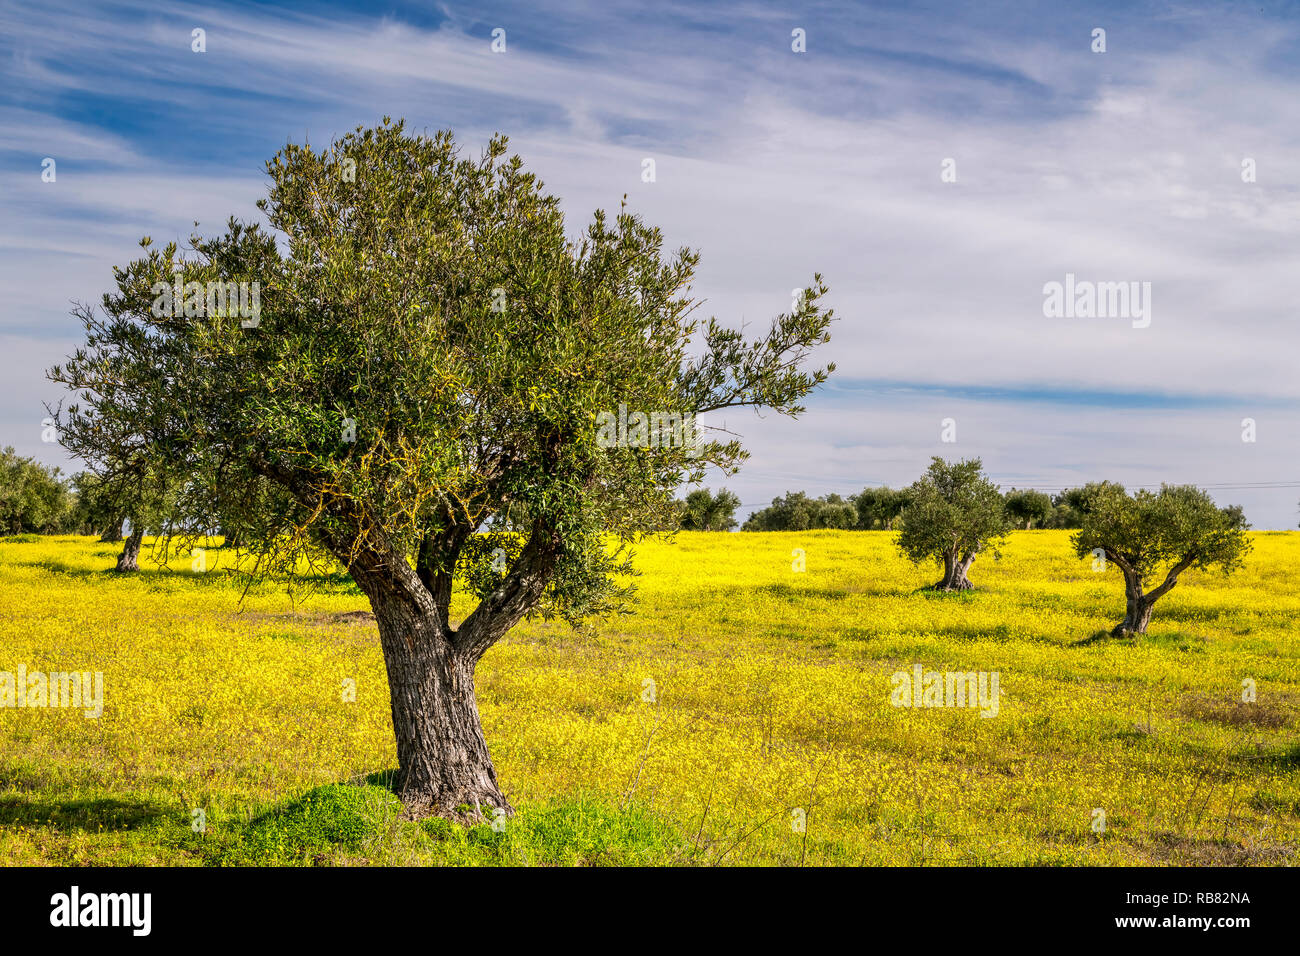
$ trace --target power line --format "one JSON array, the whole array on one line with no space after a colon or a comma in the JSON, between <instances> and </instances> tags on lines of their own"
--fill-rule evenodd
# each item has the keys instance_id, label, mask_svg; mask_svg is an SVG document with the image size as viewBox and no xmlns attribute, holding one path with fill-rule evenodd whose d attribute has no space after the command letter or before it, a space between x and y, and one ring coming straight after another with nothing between
<instances>
[{"instance_id":1,"label":"power line","mask_svg":"<svg viewBox=\"0 0 1300 956\"><path fill-rule=\"evenodd\" d=\"M1293 488L1300 488L1300 480L1289 482L1266 482L1231 484L1227 483L1163 482L1164 485L1191 484L1206 490L1271 490ZM1071 487L1080 487L1076 485L1061 485L1038 485L1016 486L1016 490L1038 490L1043 491L1064 490ZM1146 490L1158 490L1162 484L1154 485L1125 485L1126 488Z\"/></svg>"},{"instance_id":2,"label":"power line","mask_svg":"<svg viewBox=\"0 0 1300 956\"><path fill-rule=\"evenodd\" d=\"M886 486L887 482L840 476L824 476L804 475L782 472L767 472L744 470L739 475L811 484L825 484L831 482L846 484L868 486ZM1179 482L1165 481L1161 484L1193 484L1199 487L1209 489L1226 489L1277 488L1300 487L1300 479L1269 479L1271 480L1232 482ZM1018 490L1050 490L1079 486L1068 484L1043 484L1016 486ZM1160 484L1128 485L1125 487L1158 489Z\"/></svg>"}]
</instances>

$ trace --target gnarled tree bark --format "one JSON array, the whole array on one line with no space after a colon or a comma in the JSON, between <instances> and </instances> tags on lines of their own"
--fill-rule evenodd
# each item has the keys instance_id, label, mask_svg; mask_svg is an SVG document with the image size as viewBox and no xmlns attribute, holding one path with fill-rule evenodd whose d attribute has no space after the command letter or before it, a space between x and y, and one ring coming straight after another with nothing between
<instances>
[{"instance_id":1,"label":"gnarled tree bark","mask_svg":"<svg viewBox=\"0 0 1300 956\"><path fill-rule=\"evenodd\" d=\"M1145 634L1152 612L1154 601L1144 593L1140 578L1130 570L1124 569L1126 589L1126 617L1110 632L1116 637L1134 634Z\"/></svg>"},{"instance_id":2,"label":"gnarled tree bark","mask_svg":"<svg viewBox=\"0 0 1300 956\"><path fill-rule=\"evenodd\" d=\"M143 529L137 526L132 528L131 534L125 540L123 550L118 557L115 570L119 572L134 572L139 570L138 561L143 535Z\"/></svg>"},{"instance_id":3,"label":"gnarled tree bark","mask_svg":"<svg viewBox=\"0 0 1300 956\"><path fill-rule=\"evenodd\" d=\"M377 618L389 681L391 710L398 755L399 776L394 789L413 818L433 814L466 819L481 819L497 807L510 815L513 810L500 788L481 725L475 697L474 672L477 660L456 646L453 634L443 627L438 610L416 612L405 602L383 594L371 600Z\"/></svg>"},{"instance_id":4,"label":"gnarled tree bark","mask_svg":"<svg viewBox=\"0 0 1300 956\"><path fill-rule=\"evenodd\" d=\"M514 810L500 788L480 721L475 694L475 669L480 657L532 608L543 593L554 566L559 539L540 523L533 525L528 542L503 582L455 629L448 618L455 565L461 549L473 531L462 526L424 539L413 570L402 555L378 547L348 554L348 570L369 599L377 620L389 683L391 709L399 767L394 789L412 818L439 815L463 821L481 820L499 809L512 816Z\"/></svg>"},{"instance_id":5,"label":"gnarled tree bark","mask_svg":"<svg viewBox=\"0 0 1300 956\"><path fill-rule=\"evenodd\" d=\"M950 591L959 591L970 590L974 588L968 577L968 571L975 558L975 554L972 550L962 553L954 550L944 554L944 578L933 586L935 590Z\"/></svg>"},{"instance_id":6,"label":"gnarled tree bark","mask_svg":"<svg viewBox=\"0 0 1300 956\"><path fill-rule=\"evenodd\" d=\"M1145 634L1151 618L1155 602L1176 586L1178 576L1196 561L1196 552L1186 554L1169 569L1161 585L1149 592L1144 591L1142 576L1127 556L1107 549L1106 556L1120 566L1125 578L1126 594L1126 614L1124 619L1112 629L1111 635L1115 637Z\"/></svg>"}]
</instances>

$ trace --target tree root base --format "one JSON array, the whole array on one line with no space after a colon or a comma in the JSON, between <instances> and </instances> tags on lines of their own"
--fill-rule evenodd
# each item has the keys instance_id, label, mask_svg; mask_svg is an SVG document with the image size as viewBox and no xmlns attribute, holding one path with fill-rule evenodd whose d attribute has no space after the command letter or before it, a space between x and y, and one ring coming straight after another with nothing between
<instances>
[{"instance_id":1,"label":"tree root base","mask_svg":"<svg viewBox=\"0 0 1300 956\"><path fill-rule=\"evenodd\" d=\"M479 794L476 798L463 795L453 799L438 799L425 794L404 792L398 789L397 794L405 809L401 816L405 820L419 821L431 817L440 817L465 826L486 822L490 823L497 819L499 810L504 812L506 818L512 817L515 811L503 796Z\"/></svg>"},{"instance_id":2,"label":"tree root base","mask_svg":"<svg viewBox=\"0 0 1300 956\"><path fill-rule=\"evenodd\" d=\"M929 586L926 590L949 593L975 590L975 586L969 580L950 584L941 581Z\"/></svg>"},{"instance_id":3,"label":"tree root base","mask_svg":"<svg viewBox=\"0 0 1300 956\"><path fill-rule=\"evenodd\" d=\"M1118 625L1109 632L1111 637L1118 638L1134 639L1140 637L1145 637L1146 631L1123 626L1124 625Z\"/></svg>"}]
</instances>

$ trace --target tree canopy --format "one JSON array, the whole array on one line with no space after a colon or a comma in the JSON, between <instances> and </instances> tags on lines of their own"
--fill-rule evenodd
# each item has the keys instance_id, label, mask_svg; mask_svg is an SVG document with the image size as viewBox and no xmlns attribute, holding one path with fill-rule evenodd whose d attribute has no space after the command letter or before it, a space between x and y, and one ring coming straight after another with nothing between
<instances>
[{"instance_id":1,"label":"tree canopy","mask_svg":"<svg viewBox=\"0 0 1300 956\"><path fill-rule=\"evenodd\" d=\"M858 520L857 512L851 500L846 500L836 493L819 498L812 498L802 492L788 492L785 496L774 498L771 505L767 508L754 512L741 528L745 531L797 531L821 529L854 529Z\"/></svg>"},{"instance_id":2,"label":"tree canopy","mask_svg":"<svg viewBox=\"0 0 1300 956\"><path fill-rule=\"evenodd\" d=\"M1251 546L1245 532L1248 526L1240 506L1217 507L1207 491L1188 485L1162 485L1159 493L1141 489L1129 495L1121 485L1104 482L1093 490L1081 529L1071 538L1079 557L1098 556L1121 571L1126 581L1127 612L1114 633L1145 633L1155 602L1174 587L1180 574L1189 569L1217 569L1227 574L1240 567ZM1154 580L1160 583L1148 590Z\"/></svg>"},{"instance_id":3,"label":"tree canopy","mask_svg":"<svg viewBox=\"0 0 1300 956\"><path fill-rule=\"evenodd\" d=\"M739 497L725 489L720 489L716 494L705 488L690 491L682 504L681 526L683 530L714 531L731 531L738 523L734 513L741 503Z\"/></svg>"},{"instance_id":4,"label":"tree canopy","mask_svg":"<svg viewBox=\"0 0 1300 956\"><path fill-rule=\"evenodd\" d=\"M1004 495L1007 514L1014 521L1028 530L1035 526L1046 527L1053 516L1053 500L1046 494L1039 491L1013 488Z\"/></svg>"},{"instance_id":5,"label":"tree canopy","mask_svg":"<svg viewBox=\"0 0 1300 956\"><path fill-rule=\"evenodd\" d=\"M714 410L751 406L797 416L801 401L834 367L808 368L811 351L830 337L825 284L816 275L795 307L754 340L711 319L701 322L689 291L698 253L664 250L661 232L622 207L614 216L597 211L583 233L568 236L559 203L496 136L478 159L462 157L450 132L415 136L387 118L380 127L352 132L323 149L289 144L268 163L270 194L259 203L270 229L231 220L224 234L159 248L146 238L144 256L115 272L116 286L98 309L79 308L88 341L50 375L77 396L58 416L60 434L75 454L114 470L150 466L184 479L176 506L186 528L256 526L260 568L290 567L301 554L342 563L375 607L389 673L404 799L416 807L508 805L496 785L473 704L472 665L526 613L561 614L571 621L621 605L628 595L626 550L606 544L677 527L676 488L701 481L709 465L731 474L747 456L737 440L713 440L697 419ZM456 579L479 601L454 627L447 614Z\"/></svg>"}]
</instances>

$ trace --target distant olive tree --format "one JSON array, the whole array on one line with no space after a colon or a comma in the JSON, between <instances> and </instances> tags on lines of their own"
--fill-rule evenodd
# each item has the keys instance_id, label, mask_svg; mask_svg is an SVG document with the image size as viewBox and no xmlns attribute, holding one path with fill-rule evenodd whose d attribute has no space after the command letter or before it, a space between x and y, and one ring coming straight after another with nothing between
<instances>
[{"instance_id":1,"label":"distant olive tree","mask_svg":"<svg viewBox=\"0 0 1300 956\"><path fill-rule=\"evenodd\" d=\"M1093 496L1108 483L1093 481L1079 487L1067 488L1052 497L1052 512L1044 526L1055 529L1077 529L1082 527L1084 517L1088 511Z\"/></svg>"},{"instance_id":2,"label":"distant olive tree","mask_svg":"<svg viewBox=\"0 0 1300 956\"><path fill-rule=\"evenodd\" d=\"M980 458L951 464L935 456L925 475L907 489L909 502L902 513L902 529L897 542L900 550L916 564L939 560L943 566L943 578L932 587L938 590L948 591L973 589L967 572L979 553L990 550L998 558L998 545L1012 527L999 488L984 476Z\"/></svg>"},{"instance_id":3,"label":"distant olive tree","mask_svg":"<svg viewBox=\"0 0 1300 956\"><path fill-rule=\"evenodd\" d=\"M96 416L86 414L75 404L57 413L63 418L58 440L71 452L91 465L91 469L77 473L70 484L76 491L76 518L81 533L99 533L101 542L123 544L115 563L115 571L129 573L139 571L139 559L145 534L152 529L162 538L179 515L179 499L186 485L193 482L187 474L173 470L163 455L142 453L138 438L110 453L104 439L106 427Z\"/></svg>"},{"instance_id":4,"label":"distant olive tree","mask_svg":"<svg viewBox=\"0 0 1300 956\"><path fill-rule=\"evenodd\" d=\"M848 530L855 528L858 520L858 513L852 502L846 500L838 494L830 494L820 498L812 498L803 492L787 492L786 496L774 498L770 506L753 513L742 527L741 531L798 531L823 529Z\"/></svg>"},{"instance_id":5,"label":"distant olive tree","mask_svg":"<svg viewBox=\"0 0 1300 956\"><path fill-rule=\"evenodd\" d=\"M908 501L907 491L883 486L872 488L866 488L853 499L858 513L857 527L862 530L871 530L877 527L883 530L892 530Z\"/></svg>"},{"instance_id":6,"label":"distant olive tree","mask_svg":"<svg viewBox=\"0 0 1300 956\"><path fill-rule=\"evenodd\" d=\"M806 530L811 527L816 503L804 492L788 492L783 496L774 498L769 507L757 510L742 525L742 531L797 531Z\"/></svg>"},{"instance_id":7,"label":"distant olive tree","mask_svg":"<svg viewBox=\"0 0 1300 956\"><path fill-rule=\"evenodd\" d=\"M858 519L857 509L851 500L847 500L838 494L832 493L819 499L819 506L814 514L813 527L818 529L841 530L851 530L856 527Z\"/></svg>"},{"instance_id":8,"label":"distant olive tree","mask_svg":"<svg viewBox=\"0 0 1300 956\"><path fill-rule=\"evenodd\" d=\"M82 471L74 475L70 483L76 498L75 513L76 534L97 534L101 543L115 543L121 540L125 517L124 512L113 499L100 476L90 471Z\"/></svg>"},{"instance_id":9,"label":"distant olive tree","mask_svg":"<svg viewBox=\"0 0 1300 956\"><path fill-rule=\"evenodd\" d=\"M152 472L139 478L132 486L130 495L118 499L123 502L120 511L124 516L123 528L127 529L121 538L123 549L118 556L114 570L125 573L139 571L139 559L145 534L151 529L156 533L164 561L167 553L166 541L171 531L171 523L177 516L177 498L180 490L159 474Z\"/></svg>"},{"instance_id":10,"label":"distant olive tree","mask_svg":"<svg viewBox=\"0 0 1300 956\"><path fill-rule=\"evenodd\" d=\"M1244 531L1249 527L1239 506L1217 507L1207 491L1195 487L1162 485L1158 494L1142 489L1129 496L1121 485L1106 483L1095 490L1081 528L1071 539L1079 557L1104 557L1105 565L1117 567L1124 576L1127 606L1125 617L1111 632L1116 636L1145 633L1156 602L1176 586L1179 575L1190 568L1220 570L1226 575L1241 567L1251 545Z\"/></svg>"},{"instance_id":11,"label":"distant olive tree","mask_svg":"<svg viewBox=\"0 0 1300 956\"><path fill-rule=\"evenodd\" d=\"M1053 513L1053 504L1050 496L1040 491L1015 489L1013 488L1005 494L1005 503L1008 516L1026 530L1031 530L1035 525L1042 527L1048 523Z\"/></svg>"},{"instance_id":12,"label":"distant olive tree","mask_svg":"<svg viewBox=\"0 0 1300 956\"><path fill-rule=\"evenodd\" d=\"M691 490L682 504L681 526L683 530L710 531L730 531L738 525L735 513L741 503L739 497L726 489L721 489L715 495L707 488Z\"/></svg>"}]
</instances>

